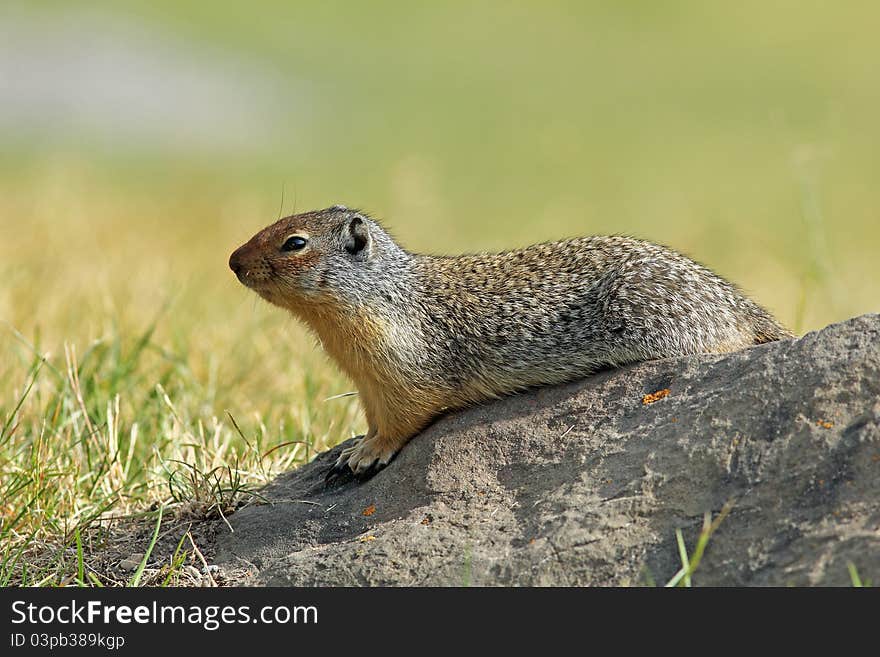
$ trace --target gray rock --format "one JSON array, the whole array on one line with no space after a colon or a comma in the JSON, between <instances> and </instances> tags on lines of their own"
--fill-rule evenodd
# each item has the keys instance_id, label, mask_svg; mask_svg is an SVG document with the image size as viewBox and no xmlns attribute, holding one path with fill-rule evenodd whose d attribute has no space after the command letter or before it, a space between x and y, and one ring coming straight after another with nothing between
<instances>
[{"instance_id":1,"label":"gray rock","mask_svg":"<svg viewBox=\"0 0 880 657\"><path fill-rule=\"evenodd\" d=\"M681 567L675 533L679 529L691 554L707 511L715 518L728 501L734 506L710 539L692 581L696 585L850 585L849 563L865 578L880 584L880 315L866 315L790 341L770 344L727 355L708 355L651 362L602 373L569 385L547 388L445 416L409 443L388 467L369 480L325 488L322 478L341 447L320 455L311 463L281 477L263 491L273 504L245 507L230 518L235 531L221 536L216 559L226 569L250 568L243 585L613 585L666 583ZM646 405L643 396L666 389L669 395Z\"/></svg>"}]
</instances>

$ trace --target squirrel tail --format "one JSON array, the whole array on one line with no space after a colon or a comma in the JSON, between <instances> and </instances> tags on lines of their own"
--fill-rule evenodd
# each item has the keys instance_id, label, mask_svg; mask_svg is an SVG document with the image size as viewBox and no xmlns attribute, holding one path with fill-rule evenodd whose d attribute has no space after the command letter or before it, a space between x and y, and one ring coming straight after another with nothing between
<instances>
[{"instance_id":1,"label":"squirrel tail","mask_svg":"<svg viewBox=\"0 0 880 657\"><path fill-rule=\"evenodd\" d=\"M796 337L794 334L780 324L768 314L764 313L754 318L753 325L754 344L762 344Z\"/></svg>"}]
</instances>

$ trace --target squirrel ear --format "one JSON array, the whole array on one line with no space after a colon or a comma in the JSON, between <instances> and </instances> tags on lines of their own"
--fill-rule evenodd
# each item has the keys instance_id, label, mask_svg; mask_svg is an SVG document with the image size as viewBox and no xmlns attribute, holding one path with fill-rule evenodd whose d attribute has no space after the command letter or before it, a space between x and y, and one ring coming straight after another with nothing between
<instances>
[{"instance_id":1,"label":"squirrel ear","mask_svg":"<svg viewBox=\"0 0 880 657\"><path fill-rule=\"evenodd\" d=\"M356 216L351 219L347 227L344 246L346 251L350 254L358 257L358 259L365 259L369 254L371 243L371 238L367 224L361 217Z\"/></svg>"}]
</instances>

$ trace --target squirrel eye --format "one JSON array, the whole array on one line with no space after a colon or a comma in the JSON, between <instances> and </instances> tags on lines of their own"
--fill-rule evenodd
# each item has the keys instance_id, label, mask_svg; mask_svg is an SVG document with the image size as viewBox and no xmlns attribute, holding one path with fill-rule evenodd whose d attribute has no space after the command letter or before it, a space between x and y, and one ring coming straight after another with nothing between
<instances>
[{"instance_id":1,"label":"squirrel eye","mask_svg":"<svg viewBox=\"0 0 880 657\"><path fill-rule=\"evenodd\" d=\"M295 235L288 238L281 247L281 251L284 252L299 250L305 247L307 243L306 239L297 235Z\"/></svg>"}]
</instances>

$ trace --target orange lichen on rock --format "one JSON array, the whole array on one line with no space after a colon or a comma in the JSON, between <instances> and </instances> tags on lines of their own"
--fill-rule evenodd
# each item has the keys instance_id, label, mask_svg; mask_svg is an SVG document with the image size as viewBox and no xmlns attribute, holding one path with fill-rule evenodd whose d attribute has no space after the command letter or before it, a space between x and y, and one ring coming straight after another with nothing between
<instances>
[{"instance_id":1,"label":"orange lichen on rock","mask_svg":"<svg viewBox=\"0 0 880 657\"><path fill-rule=\"evenodd\" d=\"M362 514L364 516L370 516L374 514L376 510L376 506L375 505L371 505L364 509L364 510Z\"/></svg>"},{"instance_id":2,"label":"orange lichen on rock","mask_svg":"<svg viewBox=\"0 0 880 657\"><path fill-rule=\"evenodd\" d=\"M816 423L817 425L826 429L830 429L834 426L833 422L820 419Z\"/></svg>"},{"instance_id":3,"label":"orange lichen on rock","mask_svg":"<svg viewBox=\"0 0 880 657\"><path fill-rule=\"evenodd\" d=\"M663 398L667 397L670 393L670 389L666 388L656 392L644 395L642 399L643 405L651 404Z\"/></svg>"}]
</instances>

